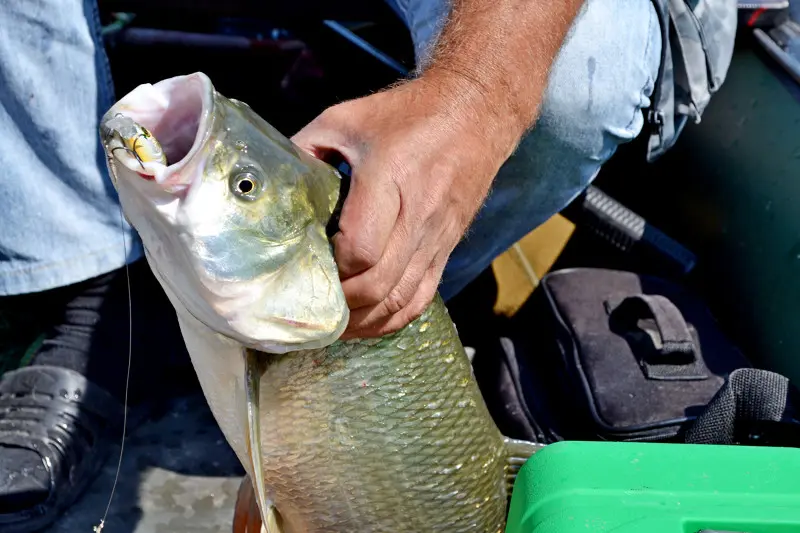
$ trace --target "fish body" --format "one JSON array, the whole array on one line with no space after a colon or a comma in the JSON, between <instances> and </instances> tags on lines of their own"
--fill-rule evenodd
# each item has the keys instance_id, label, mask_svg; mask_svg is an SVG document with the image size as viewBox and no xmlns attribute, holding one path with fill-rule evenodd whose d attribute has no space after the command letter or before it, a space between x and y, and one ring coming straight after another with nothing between
<instances>
[{"instance_id":1,"label":"fish body","mask_svg":"<svg viewBox=\"0 0 800 533\"><path fill-rule=\"evenodd\" d=\"M490 418L454 326L439 296L417 320L398 332L379 339L338 340L349 317L326 228L339 201L341 178L333 168L300 150L244 104L221 96L202 73L141 86L118 102L102 119L101 136L125 215L142 237L148 262L174 306L192 362L212 412L249 476L266 532L502 532L510 488L516 469L537 446L504 438ZM147 168L147 175L118 159L119 129L111 122L121 114L146 127L161 144L166 160Z\"/></svg>"}]
</instances>

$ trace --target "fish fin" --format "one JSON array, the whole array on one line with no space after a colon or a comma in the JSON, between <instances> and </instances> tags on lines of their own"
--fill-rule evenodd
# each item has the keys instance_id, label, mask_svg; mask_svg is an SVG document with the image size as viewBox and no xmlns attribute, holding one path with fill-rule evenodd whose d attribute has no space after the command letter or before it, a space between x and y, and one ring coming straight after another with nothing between
<instances>
[{"instance_id":1,"label":"fish fin","mask_svg":"<svg viewBox=\"0 0 800 533\"><path fill-rule=\"evenodd\" d=\"M534 453L542 449L545 445L527 441L505 438L504 441L506 453L506 466L505 470L506 476L506 487L509 498L520 469Z\"/></svg>"},{"instance_id":2,"label":"fish fin","mask_svg":"<svg viewBox=\"0 0 800 533\"><path fill-rule=\"evenodd\" d=\"M266 509L261 533L283 533L283 529L281 525L280 516L275 506L268 502Z\"/></svg>"},{"instance_id":3,"label":"fish fin","mask_svg":"<svg viewBox=\"0 0 800 533\"><path fill-rule=\"evenodd\" d=\"M246 474L240 483L237 495L237 499L235 503L232 533L257 533L263 530L261 516L257 499L250 477Z\"/></svg>"},{"instance_id":4,"label":"fish fin","mask_svg":"<svg viewBox=\"0 0 800 533\"><path fill-rule=\"evenodd\" d=\"M240 484L235 505L232 533L283 533L280 515L273 503L267 499L264 503L263 519L259 506L258 497L249 476L245 475Z\"/></svg>"},{"instance_id":5,"label":"fish fin","mask_svg":"<svg viewBox=\"0 0 800 533\"><path fill-rule=\"evenodd\" d=\"M260 437L261 433L259 416L260 408L260 380L264 370L261 358L256 350L244 349L245 361L245 374L244 378L246 405L246 426L248 430L246 445L251 468L253 488L261 508L265 509L268 503L263 473L261 466L263 464Z\"/></svg>"}]
</instances>

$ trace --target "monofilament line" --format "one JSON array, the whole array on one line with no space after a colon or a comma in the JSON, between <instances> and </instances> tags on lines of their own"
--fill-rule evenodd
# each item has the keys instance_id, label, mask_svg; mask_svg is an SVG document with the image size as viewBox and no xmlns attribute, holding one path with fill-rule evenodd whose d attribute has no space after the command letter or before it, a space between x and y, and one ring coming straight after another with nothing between
<instances>
[{"instance_id":1,"label":"monofilament line","mask_svg":"<svg viewBox=\"0 0 800 533\"><path fill-rule=\"evenodd\" d=\"M127 261L128 255L127 244L125 238L125 225L122 207L120 205L120 227L122 231L126 279L127 284L129 333L128 340L128 355L123 408L123 421L120 451L114 480L108 502L104 513L99 524L93 528L95 533L99 533L103 530L113 499L121 470L127 426L129 384L132 358L132 303L130 273L129 266Z\"/></svg>"}]
</instances>

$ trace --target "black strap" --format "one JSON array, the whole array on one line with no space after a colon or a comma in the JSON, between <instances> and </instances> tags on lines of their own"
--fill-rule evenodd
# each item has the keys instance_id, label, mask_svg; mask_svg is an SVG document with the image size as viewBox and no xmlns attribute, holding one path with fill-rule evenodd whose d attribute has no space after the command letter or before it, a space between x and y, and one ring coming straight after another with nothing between
<instances>
[{"instance_id":1,"label":"black strap","mask_svg":"<svg viewBox=\"0 0 800 533\"><path fill-rule=\"evenodd\" d=\"M686 321L678 308L667 298L661 295L636 294L625 298L619 303L609 301L605 302L607 311L610 316L612 330L626 337L632 347L647 378L657 380L700 380L708 378L708 373L700 355L700 349ZM655 329L656 336L650 334L651 329Z\"/></svg>"},{"instance_id":2,"label":"black strap","mask_svg":"<svg viewBox=\"0 0 800 533\"><path fill-rule=\"evenodd\" d=\"M685 442L693 444L708 444L729 445L739 443L772 445L770 438L782 439L782 445L800 446L800 425L792 422L790 414L791 403L789 399L790 389L789 379L779 374L764 370L748 368L741 368L732 372L723 386L711 400L704 411L686 431Z\"/></svg>"},{"instance_id":3,"label":"black strap","mask_svg":"<svg viewBox=\"0 0 800 533\"><path fill-rule=\"evenodd\" d=\"M638 294L626 298L611 311L619 319L631 323L648 316L654 319L660 338L660 346L656 347L656 352L661 356L668 357L678 353L695 356L694 343L687 324L679 310L670 300L663 296Z\"/></svg>"}]
</instances>

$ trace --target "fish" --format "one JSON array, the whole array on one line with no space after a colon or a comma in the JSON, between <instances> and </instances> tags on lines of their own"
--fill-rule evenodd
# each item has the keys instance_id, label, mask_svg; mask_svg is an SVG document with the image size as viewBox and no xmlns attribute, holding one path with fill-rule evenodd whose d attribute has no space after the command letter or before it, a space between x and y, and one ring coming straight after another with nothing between
<instances>
[{"instance_id":1,"label":"fish","mask_svg":"<svg viewBox=\"0 0 800 533\"><path fill-rule=\"evenodd\" d=\"M336 168L299 148L243 102L219 94L206 74L198 72L139 86L116 102L103 116L98 130L124 216L141 237L147 262L174 308L188 352L207 402L224 435L246 471L239 497L254 499L259 527L268 533L402 532L493 533L504 530L509 498L518 468L543 445L506 438L495 425L475 380L469 358L439 294L419 317L397 332L378 338L340 340L350 317L329 237L346 191L346 178ZM149 144L134 157L131 153L136 139Z\"/></svg>"}]
</instances>

